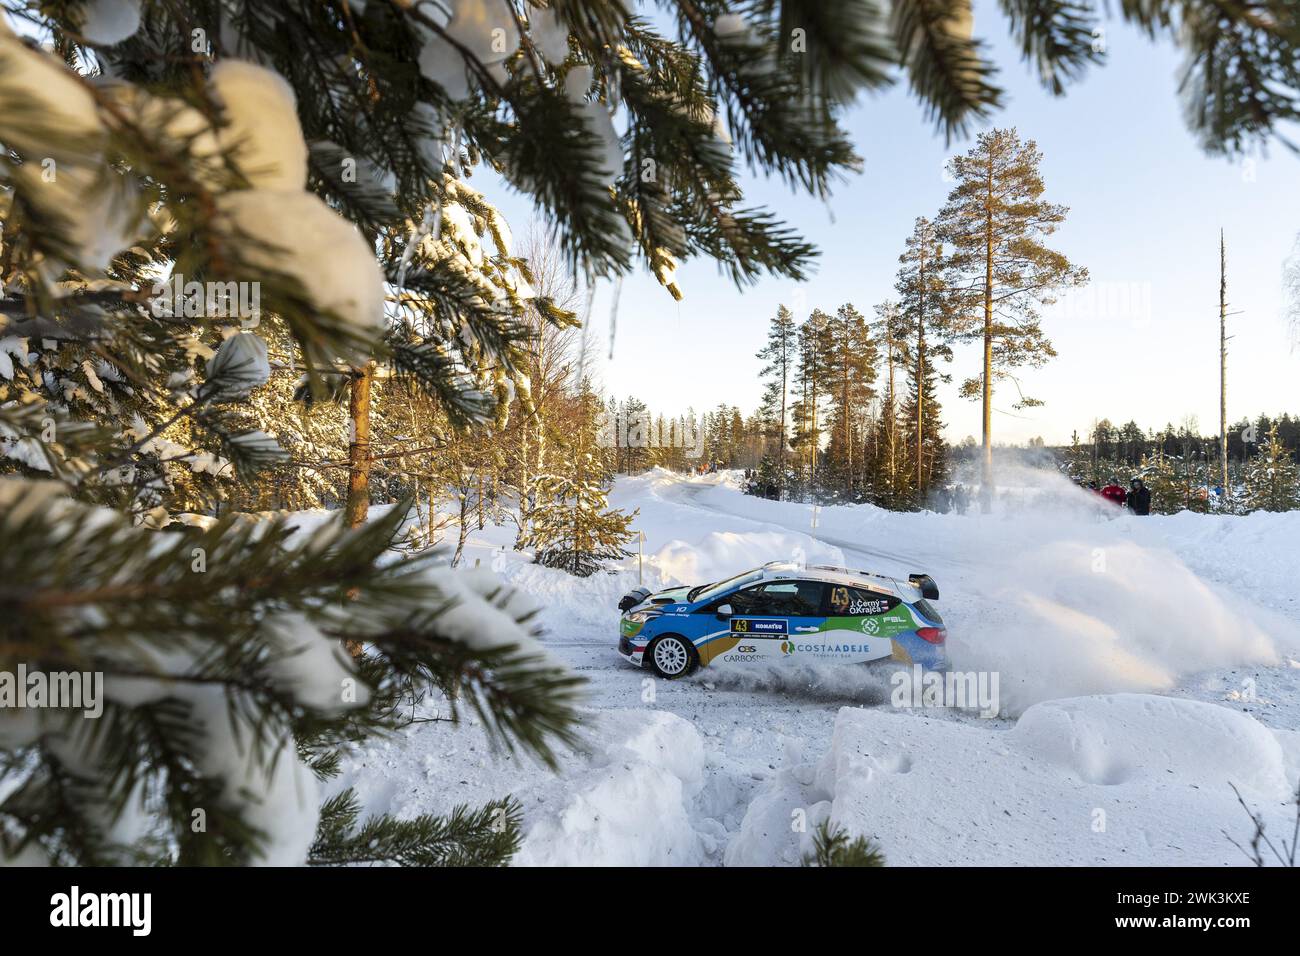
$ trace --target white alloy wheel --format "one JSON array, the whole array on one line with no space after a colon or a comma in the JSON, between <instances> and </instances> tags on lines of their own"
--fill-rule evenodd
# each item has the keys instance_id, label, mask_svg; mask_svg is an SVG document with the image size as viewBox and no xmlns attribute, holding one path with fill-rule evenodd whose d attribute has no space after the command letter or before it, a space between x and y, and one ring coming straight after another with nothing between
<instances>
[{"instance_id":1,"label":"white alloy wheel","mask_svg":"<svg viewBox=\"0 0 1300 956\"><path fill-rule=\"evenodd\" d=\"M670 679L682 676L692 668L692 649L688 647L684 639L674 635L668 635L658 639L651 651L651 659L655 670L663 677Z\"/></svg>"}]
</instances>

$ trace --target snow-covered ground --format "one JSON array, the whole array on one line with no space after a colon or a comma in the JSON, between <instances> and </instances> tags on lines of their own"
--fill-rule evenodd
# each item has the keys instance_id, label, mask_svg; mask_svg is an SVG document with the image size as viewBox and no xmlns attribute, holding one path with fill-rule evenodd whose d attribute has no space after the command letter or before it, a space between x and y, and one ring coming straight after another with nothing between
<instances>
[{"instance_id":1,"label":"snow-covered ground","mask_svg":"<svg viewBox=\"0 0 1300 956\"><path fill-rule=\"evenodd\" d=\"M880 844L890 864L1241 864L1252 827L1231 786L1265 817L1273 834L1289 833L1300 753L1300 515L1135 517L1116 512L1049 475L1027 474L1010 510L981 515L891 513L867 506L813 507L744 497L731 474L691 478L656 471L618 481L610 503L639 511L634 527L645 532L644 581L650 587L715 580L775 558L833 564L898 575L925 570L939 582L955 670L998 676L1000 715L987 719L968 709L893 706L888 674L857 667L730 673L707 668L685 680L664 683L625 663L616 653L617 599L638 582L635 556L613 572L582 580L531 563L510 548L512 528L490 528L472 537L466 560L486 565L540 603L548 647L588 680L583 746L554 774L529 759L492 752L474 723L423 722L357 753L336 785L352 785L370 810L414 814L514 794L525 807L525 838L518 864L797 864L810 845L812 829L825 817Z\"/></svg>"}]
</instances>

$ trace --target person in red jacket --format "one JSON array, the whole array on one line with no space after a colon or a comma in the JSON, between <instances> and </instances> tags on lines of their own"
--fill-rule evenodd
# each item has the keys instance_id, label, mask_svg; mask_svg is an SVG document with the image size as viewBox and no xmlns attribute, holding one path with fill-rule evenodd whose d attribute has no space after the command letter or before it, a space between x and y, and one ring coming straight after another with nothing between
<instances>
[{"instance_id":1,"label":"person in red jacket","mask_svg":"<svg viewBox=\"0 0 1300 956\"><path fill-rule=\"evenodd\" d=\"M1100 490L1101 495L1107 500L1120 507L1124 506L1126 498L1126 494L1125 490L1118 482L1116 478L1112 478L1109 484Z\"/></svg>"}]
</instances>

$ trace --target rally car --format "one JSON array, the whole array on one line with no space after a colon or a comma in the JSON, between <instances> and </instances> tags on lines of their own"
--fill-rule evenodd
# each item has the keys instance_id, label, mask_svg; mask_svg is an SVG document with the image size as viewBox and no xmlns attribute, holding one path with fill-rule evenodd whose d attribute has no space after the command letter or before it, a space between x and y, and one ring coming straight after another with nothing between
<instances>
[{"instance_id":1,"label":"rally car","mask_svg":"<svg viewBox=\"0 0 1300 956\"><path fill-rule=\"evenodd\" d=\"M700 666L739 666L805 661L862 664L890 660L940 671L948 667L945 623L930 601L939 599L938 585L927 574L911 574L905 583L875 573L828 566L802 567L788 563L774 562L717 583L652 592L640 587L621 599L619 654L667 679L682 677Z\"/></svg>"}]
</instances>

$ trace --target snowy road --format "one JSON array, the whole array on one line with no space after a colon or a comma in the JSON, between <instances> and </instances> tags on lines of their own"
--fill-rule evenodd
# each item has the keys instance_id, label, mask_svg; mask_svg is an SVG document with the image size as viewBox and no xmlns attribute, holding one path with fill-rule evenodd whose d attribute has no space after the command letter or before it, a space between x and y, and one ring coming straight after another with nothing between
<instances>
[{"instance_id":1,"label":"snowy road","mask_svg":"<svg viewBox=\"0 0 1300 956\"><path fill-rule=\"evenodd\" d=\"M508 548L508 529L490 529L475 537L468 553L538 600L548 648L587 680L587 745L554 775L529 761L490 753L476 726L423 723L356 756L344 778L371 808L410 814L515 794L525 805L527 838L519 863L797 864L815 822L827 815L880 841L891 863L1240 863L1245 861L1219 830L1238 832L1244 819L1226 784L1232 780L1284 825L1287 793L1300 765L1300 610L1279 566L1289 527L1262 528L1294 516L1100 521L1090 514L960 516L886 513L873 508L822 508L815 528L809 506L743 497L722 475L696 479L654 473L618 482L611 504L639 510L636 526L647 533L645 580L650 587L714 580L768 560L793 558L900 574L925 570L939 581L955 667L1001 674L1004 717L988 719L950 708L901 709L890 706L887 676L861 667L738 674L706 669L681 682L661 682L623 662L614 651L618 597L637 582L636 557L618 573L580 580L528 563Z\"/></svg>"}]
</instances>

